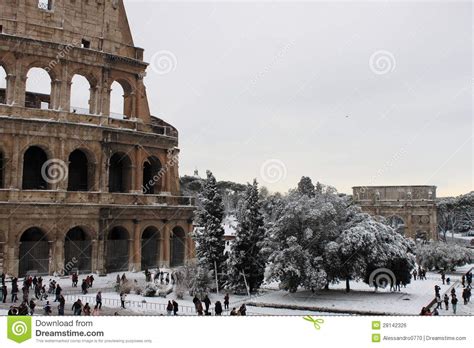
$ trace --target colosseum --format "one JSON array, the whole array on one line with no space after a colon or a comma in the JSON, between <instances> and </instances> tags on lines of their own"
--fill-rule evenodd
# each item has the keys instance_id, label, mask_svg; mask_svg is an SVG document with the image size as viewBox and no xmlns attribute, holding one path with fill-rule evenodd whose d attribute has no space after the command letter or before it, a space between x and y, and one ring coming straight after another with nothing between
<instances>
[{"instance_id":1,"label":"colosseum","mask_svg":"<svg viewBox=\"0 0 474 348\"><path fill-rule=\"evenodd\" d=\"M158 118L151 116L143 80L147 66L143 59L143 49L135 47L122 0L0 0L0 262L0 271L17 276L32 274L66 274L73 271L105 273L126 270L142 270L146 268L181 265L194 257L194 246L191 237L194 203L191 198L180 196L178 165L178 132L173 126ZM71 106L78 80L85 81L86 108ZM120 113L111 113L112 98L119 95ZM37 92L36 86L47 85L47 92Z\"/></svg>"}]
</instances>

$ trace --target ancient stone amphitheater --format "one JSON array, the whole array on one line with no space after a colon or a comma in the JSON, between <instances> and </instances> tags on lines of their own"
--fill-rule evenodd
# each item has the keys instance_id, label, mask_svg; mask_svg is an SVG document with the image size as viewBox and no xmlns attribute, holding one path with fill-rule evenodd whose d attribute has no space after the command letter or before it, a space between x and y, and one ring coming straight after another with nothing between
<instances>
[{"instance_id":1,"label":"ancient stone amphitheater","mask_svg":"<svg viewBox=\"0 0 474 348\"><path fill-rule=\"evenodd\" d=\"M194 257L194 245L189 235L192 230L193 202L191 198L180 196L178 168L178 132L172 125L150 115L144 80L147 64L143 60L143 49L134 46L124 6L122 0L0 0L0 272L21 276L28 274L66 274L74 271L102 273L125 270L137 270L158 266L177 266ZM78 77L86 82L85 94L88 100L85 108L75 107L71 102ZM112 94L119 89L121 113L111 114ZM39 92L34 89L39 86L47 86L47 91Z\"/></svg>"}]
</instances>

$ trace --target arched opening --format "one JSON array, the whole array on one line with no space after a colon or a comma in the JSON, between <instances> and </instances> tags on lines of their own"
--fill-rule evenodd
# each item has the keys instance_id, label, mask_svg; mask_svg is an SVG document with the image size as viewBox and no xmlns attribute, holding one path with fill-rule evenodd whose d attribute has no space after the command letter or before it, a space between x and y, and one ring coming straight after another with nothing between
<instances>
[{"instance_id":1,"label":"arched opening","mask_svg":"<svg viewBox=\"0 0 474 348\"><path fill-rule=\"evenodd\" d=\"M71 89L70 98L71 112L81 114L93 114L92 105L93 89L89 81L82 75L77 74L72 77L71 83Z\"/></svg>"},{"instance_id":2,"label":"arched opening","mask_svg":"<svg viewBox=\"0 0 474 348\"><path fill-rule=\"evenodd\" d=\"M25 103L25 107L29 108L44 109L52 109L51 100L51 78L49 74L44 69L40 68L32 68L28 71L26 83Z\"/></svg>"},{"instance_id":3,"label":"arched opening","mask_svg":"<svg viewBox=\"0 0 474 348\"><path fill-rule=\"evenodd\" d=\"M92 243L88 234L80 227L75 227L68 231L66 235L64 247L65 258L64 271L65 274L70 274L76 271L85 272L92 272L92 267L91 263L92 257Z\"/></svg>"},{"instance_id":4,"label":"arched opening","mask_svg":"<svg viewBox=\"0 0 474 348\"><path fill-rule=\"evenodd\" d=\"M46 236L41 229L34 227L25 231L20 238L19 257L19 276L21 277L25 276L28 272L44 275L49 274L49 256L50 258L49 244Z\"/></svg>"},{"instance_id":5,"label":"arched opening","mask_svg":"<svg viewBox=\"0 0 474 348\"><path fill-rule=\"evenodd\" d=\"M5 180L5 161L3 152L0 149L0 189L4 188L5 184L4 182Z\"/></svg>"},{"instance_id":6,"label":"arched opening","mask_svg":"<svg viewBox=\"0 0 474 348\"><path fill-rule=\"evenodd\" d=\"M71 153L69 157L68 184L68 191L88 191L90 188L90 184L92 181L90 177L92 173L89 162L87 156L82 150L76 150Z\"/></svg>"},{"instance_id":7,"label":"arched opening","mask_svg":"<svg viewBox=\"0 0 474 348\"><path fill-rule=\"evenodd\" d=\"M157 228L153 227L147 227L143 232L141 240L141 270L147 269L154 268L158 267L159 263L159 232Z\"/></svg>"},{"instance_id":8,"label":"arched opening","mask_svg":"<svg viewBox=\"0 0 474 348\"><path fill-rule=\"evenodd\" d=\"M406 227L404 220L400 217L395 215L388 218L388 224L398 233L402 235L405 235L405 225Z\"/></svg>"},{"instance_id":9,"label":"arched opening","mask_svg":"<svg viewBox=\"0 0 474 348\"><path fill-rule=\"evenodd\" d=\"M107 239L107 251L106 266L107 272L115 272L128 270L129 260L129 235L126 229L119 227L114 227L109 233Z\"/></svg>"},{"instance_id":10,"label":"arched opening","mask_svg":"<svg viewBox=\"0 0 474 348\"><path fill-rule=\"evenodd\" d=\"M43 167L47 161L48 157L44 150L37 146L32 146L26 151L24 155L23 166L23 179L22 188L26 190L44 190L48 189L48 184L46 180L47 178L44 171Z\"/></svg>"},{"instance_id":11,"label":"arched opening","mask_svg":"<svg viewBox=\"0 0 474 348\"><path fill-rule=\"evenodd\" d=\"M0 64L0 104L6 104L6 100L7 84L7 80L6 82L7 75L5 69Z\"/></svg>"},{"instance_id":12,"label":"arched opening","mask_svg":"<svg viewBox=\"0 0 474 348\"><path fill-rule=\"evenodd\" d=\"M133 98L132 89L130 85L127 81L123 80L118 80L113 82L110 88L110 117L118 119L126 119L132 117L132 110L133 104L132 100Z\"/></svg>"},{"instance_id":13,"label":"arched opening","mask_svg":"<svg viewBox=\"0 0 474 348\"><path fill-rule=\"evenodd\" d=\"M130 159L126 154L122 153L116 153L110 158L109 169L109 192L116 193L126 193L130 191L131 185L131 163Z\"/></svg>"},{"instance_id":14,"label":"arched opening","mask_svg":"<svg viewBox=\"0 0 474 348\"><path fill-rule=\"evenodd\" d=\"M171 266L174 267L183 265L185 260L186 242L186 238L184 230L180 227L175 227L172 232L171 245Z\"/></svg>"},{"instance_id":15,"label":"arched opening","mask_svg":"<svg viewBox=\"0 0 474 348\"><path fill-rule=\"evenodd\" d=\"M158 158L153 156L148 158L145 162L143 166L143 180L142 189L144 194L156 194L162 191L163 172L161 174L162 165Z\"/></svg>"}]
</instances>

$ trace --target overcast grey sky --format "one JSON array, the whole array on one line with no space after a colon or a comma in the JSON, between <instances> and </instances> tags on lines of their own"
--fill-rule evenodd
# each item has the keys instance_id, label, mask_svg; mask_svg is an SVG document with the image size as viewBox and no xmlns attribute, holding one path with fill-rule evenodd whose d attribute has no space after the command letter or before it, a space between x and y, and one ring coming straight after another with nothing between
<instances>
[{"instance_id":1,"label":"overcast grey sky","mask_svg":"<svg viewBox=\"0 0 474 348\"><path fill-rule=\"evenodd\" d=\"M342 192L350 192L353 185L433 184L438 186L438 195L458 194L472 190L473 165L472 86L472 6L470 2L409 2L405 1L375 2L222 2L172 2L125 0L136 46L145 48L145 59L151 63L146 81L152 113L174 124L180 130L181 174L191 174L196 167L202 175L209 167L218 178L246 182L255 177L269 189L285 191L294 186L302 175L336 186Z\"/></svg>"},{"instance_id":2,"label":"overcast grey sky","mask_svg":"<svg viewBox=\"0 0 474 348\"><path fill-rule=\"evenodd\" d=\"M421 2L398 1L364 2L275 2L263 1L231 3L125 0L135 45L145 48L145 60L150 62L146 83L152 113L177 127L180 132L180 174L192 174L196 167L204 177L206 169L211 169L219 180L249 181L254 178L273 191L284 191L295 186L302 175L335 186L340 192L351 193L351 186L366 185L429 184L438 186L438 196L462 194L473 189L472 60L472 6L469 1ZM82 97L87 105L87 92ZM83 91L88 88L85 79Z\"/></svg>"}]
</instances>

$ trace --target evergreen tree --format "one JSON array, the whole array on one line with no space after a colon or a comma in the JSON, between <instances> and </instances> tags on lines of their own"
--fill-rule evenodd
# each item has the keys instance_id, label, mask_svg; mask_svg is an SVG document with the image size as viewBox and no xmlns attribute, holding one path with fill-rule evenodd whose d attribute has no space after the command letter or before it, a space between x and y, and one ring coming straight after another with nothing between
<instances>
[{"instance_id":1,"label":"evergreen tree","mask_svg":"<svg viewBox=\"0 0 474 348\"><path fill-rule=\"evenodd\" d=\"M303 176L300 180L297 188L298 192L309 197L314 197L316 194L315 187L312 182L311 178Z\"/></svg>"},{"instance_id":2,"label":"evergreen tree","mask_svg":"<svg viewBox=\"0 0 474 348\"><path fill-rule=\"evenodd\" d=\"M248 184L238 211L237 218L238 224L236 234L236 238L232 246L231 256L229 262L229 277L228 284L232 289L241 291L245 289L245 280L250 292L256 291L263 281L265 268L265 259L262 253L262 249L265 236L264 221L261 204L259 197L258 183L255 179L252 185Z\"/></svg>"},{"instance_id":3,"label":"evergreen tree","mask_svg":"<svg viewBox=\"0 0 474 348\"><path fill-rule=\"evenodd\" d=\"M200 274L206 274L206 270L211 271L215 271L216 266L218 274L222 273L225 261L224 248L225 250L224 230L222 223L224 215L224 208L221 195L217 191L216 179L210 171L207 171L207 179L204 183L203 191L200 196L201 206L197 214L197 222L199 227L194 236L196 243L196 255L201 269Z\"/></svg>"}]
</instances>

